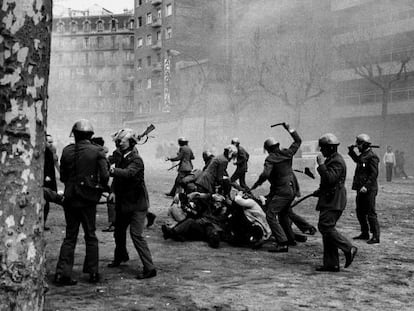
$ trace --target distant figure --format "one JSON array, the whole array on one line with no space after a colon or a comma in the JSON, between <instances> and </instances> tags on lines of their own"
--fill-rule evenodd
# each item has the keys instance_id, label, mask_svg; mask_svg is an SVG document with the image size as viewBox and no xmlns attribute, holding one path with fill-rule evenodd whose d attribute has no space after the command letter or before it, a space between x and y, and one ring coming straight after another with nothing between
<instances>
[{"instance_id":1,"label":"distant figure","mask_svg":"<svg viewBox=\"0 0 414 311\"><path fill-rule=\"evenodd\" d=\"M387 182L391 182L392 181L393 169L396 164L396 160L394 152L393 153L392 148L391 146L387 146L387 150L385 154L384 153L383 162L384 163L386 170L386 180Z\"/></svg>"},{"instance_id":2,"label":"distant figure","mask_svg":"<svg viewBox=\"0 0 414 311\"><path fill-rule=\"evenodd\" d=\"M56 174L55 169L59 170L59 166L57 153L53 143L54 143L52 135L46 134L46 145L44 157L44 180L43 187L51 190L56 193L57 189ZM50 228L46 226L46 223L49 212L50 206L50 201L48 196L46 196L44 208L44 230L49 232Z\"/></svg>"}]
</instances>

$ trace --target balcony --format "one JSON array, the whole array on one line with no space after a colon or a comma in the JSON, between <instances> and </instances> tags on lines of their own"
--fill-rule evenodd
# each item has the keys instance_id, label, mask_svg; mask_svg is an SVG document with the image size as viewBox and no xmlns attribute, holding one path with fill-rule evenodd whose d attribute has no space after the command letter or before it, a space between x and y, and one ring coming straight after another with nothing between
<instances>
[{"instance_id":1,"label":"balcony","mask_svg":"<svg viewBox=\"0 0 414 311\"><path fill-rule=\"evenodd\" d=\"M158 19L153 19L153 21L151 25L153 28L157 28L162 26L162 19L160 18L156 18Z\"/></svg>"},{"instance_id":2,"label":"balcony","mask_svg":"<svg viewBox=\"0 0 414 311\"><path fill-rule=\"evenodd\" d=\"M159 63L156 63L153 65L152 72L157 73L162 71L162 67L161 62L157 62Z\"/></svg>"},{"instance_id":3,"label":"balcony","mask_svg":"<svg viewBox=\"0 0 414 311\"><path fill-rule=\"evenodd\" d=\"M162 4L162 0L151 0L152 5L154 5L154 6Z\"/></svg>"},{"instance_id":4,"label":"balcony","mask_svg":"<svg viewBox=\"0 0 414 311\"><path fill-rule=\"evenodd\" d=\"M154 50L158 50L162 48L162 44L161 40L159 40L153 44L151 48Z\"/></svg>"}]
</instances>

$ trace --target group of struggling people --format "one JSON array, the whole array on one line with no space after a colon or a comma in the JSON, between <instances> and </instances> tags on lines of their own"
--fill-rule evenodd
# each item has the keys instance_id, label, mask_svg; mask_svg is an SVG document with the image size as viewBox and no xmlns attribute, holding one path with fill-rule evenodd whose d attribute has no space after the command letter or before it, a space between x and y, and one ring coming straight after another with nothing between
<instances>
[{"instance_id":1,"label":"group of struggling people","mask_svg":"<svg viewBox=\"0 0 414 311\"><path fill-rule=\"evenodd\" d=\"M250 203L241 199L256 198L251 192L266 181L270 182L270 191L261 207L265 214L265 221L270 229L276 243L269 251L279 253L288 251L288 247L296 245L296 241L306 241L306 237L293 233L292 222L304 233L315 234L316 229L292 211L292 204L299 193L299 185L292 168L293 157L301 145L301 139L298 133L285 122L283 127L288 131L293 139L293 143L285 150L272 136L264 141L264 148L268 155L265 160L263 171L250 189L246 186L245 177L247 169L248 153L241 147L238 139L233 139L232 144L225 148L223 154L207 157L208 153L202 153L206 164L202 171L193 170L191 162L194 156L185 138L179 139L180 148L176 157L166 159L172 161L180 161L178 165L178 175L173 189L166 195L174 197L176 189L183 189L172 205L171 214L178 223L172 226L162 225L163 234L165 239L171 238L180 241L196 239L206 240L213 247L218 247L220 239L228 242L239 241L236 233L243 233L243 229L237 230L235 203L239 202L242 209L247 210L247 206L257 206L261 201L257 199ZM345 256L345 268L352 264L358 249L345 237L336 230L336 224L346 207L347 195L345 186L346 166L344 159L338 152L339 141L333 133L327 133L319 138L320 153L316 159L320 182L319 189L311 195L319 198L316 208L319 212L318 229L322 235L324 249L323 264L316 271L340 272L338 249L342 250ZM353 239L367 240L369 245L379 243L380 239L379 226L375 209L375 200L378 189L377 181L379 160L377 155L372 151L370 137L364 133L356 137L356 144L348 147L350 157L357 163L352 188L357 192L356 201L357 216L362 232ZM234 174L229 178L227 174L227 164L233 160L237 166ZM232 198L229 194L231 186L245 193ZM258 242L252 229L250 236L250 241ZM266 237L266 226L262 226L261 238ZM174 208L178 205L185 212L180 214ZM260 214L255 219L256 223L260 218ZM240 184L234 182L239 178Z\"/></svg>"},{"instance_id":2,"label":"group of struggling people","mask_svg":"<svg viewBox=\"0 0 414 311\"><path fill-rule=\"evenodd\" d=\"M273 235L276 242L273 252L287 252L290 245L295 245L295 240L300 241L300 235L295 235L290 227L292 221L304 232L315 235L316 229L292 211L291 205L298 192L298 183L292 169L292 158L302 143L299 134L287 124L283 123L284 128L289 132L294 141L289 148L283 149L274 138L265 139L264 148L268 152L264 165L264 169L250 190L244 182L249 156L236 138L220 155L202 153L206 164L203 170L197 174L191 174L193 154L186 139L179 139L180 149L176 157L167 160L179 161L179 176L176 183L176 191L180 192L182 204L199 213L198 217L185 217L174 227L162 226L164 238L183 238L182 233L189 232L208 238L210 246L217 247L221 238L218 224L229 215L220 207L230 204L228 195L233 186L241 191L233 201L250 212L241 214L233 204L232 214L233 220L229 240L236 240L241 234L255 244ZM66 224L66 233L59 254L54 281L59 285L74 285L78 282L72 278L74 255L80 224L85 232L86 253L82 272L89 274L89 282L95 283L100 281L99 267L98 242L95 232L96 206L111 176L112 180L109 200L115 202L116 211L114 260L107 267L114 268L129 260L126 244L126 231L129 226L131 238L144 267L137 275L138 279L152 278L157 274L148 245L143 235L145 220L148 214L149 200L144 178L144 163L135 146L141 137L129 129L120 130L112 136L117 149L107 158L103 147L93 142L94 129L88 120L83 119L75 122L71 132L76 142L65 147L60 160L60 178L65 186L62 201ZM314 195L318 197L317 208L320 212L318 228L322 235L324 248L323 264L317 271L339 271L339 248L345 253L345 268L351 264L358 249L336 230L335 226L346 205L346 190L344 186L346 171L345 162L337 150L339 142L333 134L325 134L319 140L321 154L317 158L320 186ZM361 233L356 239L366 239L370 243L379 243L379 227L375 211L375 198L377 190L378 158L371 150L369 137L364 134L357 136L356 146L360 154L355 153L354 146L349 146L349 154L357 164L353 186L357 193L357 213L361 226ZM270 190L265 202L259 201L251 192L266 181L270 182ZM238 168L230 179L226 171L229 162L234 160ZM243 222L250 229L234 226ZM370 239L369 230L374 235Z\"/></svg>"}]
</instances>

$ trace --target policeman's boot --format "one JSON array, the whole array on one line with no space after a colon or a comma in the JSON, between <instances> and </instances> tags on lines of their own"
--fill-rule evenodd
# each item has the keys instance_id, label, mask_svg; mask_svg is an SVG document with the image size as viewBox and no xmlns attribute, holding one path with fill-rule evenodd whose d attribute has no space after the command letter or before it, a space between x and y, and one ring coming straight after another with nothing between
<instances>
[{"instance_id":1,"label":"policeman's boot","mask_svg":"<svg viewBox=\"0 0 414 311\"><path fill-rule=\"evenodd\" d=\"M355 240L369 240L370 238L369 233L367 232L363 232L359 235L352 238Z\"/></svg>"},{"instance_id":2,"label":"policeman's boot","mask_svg":"<svg viewBox=\"0 0 414 311\"><path fill-rule=\"evenodd\" d=\"M373 234L371 239L367 241L367 244L376 244L380 243L380 231L378 221L375 221L375 223L372 228L372 234Z\"/></svg>"}]
</instances>

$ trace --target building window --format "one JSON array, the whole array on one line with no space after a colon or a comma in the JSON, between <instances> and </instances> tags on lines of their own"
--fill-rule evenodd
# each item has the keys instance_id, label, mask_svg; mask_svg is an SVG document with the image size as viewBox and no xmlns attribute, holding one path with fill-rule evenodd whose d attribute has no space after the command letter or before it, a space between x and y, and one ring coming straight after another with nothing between
<instances>
[{"instance_id":1,"label":"building window","mask_svg":"<svg viewBox=\"0 0 414 311\"><path fill-rule=\"evenodd\" d=\"M63 22L59 22L57 26L57 31L60 33L64 33L65 29L65 24Z\"/></svg>"},{"instance_id":2,"label":"building window","mask_svg":"<svg viewBox=\"0 0 414 311\"><path fill-rule=\"evenodd\" d=\"M142 4L142 0L138 0L137 3L137 7L141 6Z\"/></svg>"},{"instance_id":3,"label":"building window","mask_svg":"<svg viewBox=\"0 0 414 311\"><path fill-rule=\"evenodd\" d=\"M116 95L116 87L115 83L111 83L110 88L110 94L112 95Z\"/></svg>"},{"instance_id":4,"label":"building window","mask_svg":"<svg viewBox=\"0 0 414 311\"><path fill-rule=\"evenodd\" d=\"M84 37L84 48L89 48L90 44L90 42L89 37Z\"/></svg>"},{"instance_id":5,"label":"building window","mask_svg":"<svg viewBox=\"0 0 414 311\"><path fill-rule=\"evenodd\" d=\"M103 94L103 90L102 83L97 83L97 93L100 98Z\"/></svg>"},{"instance_id":6,"label":"building window","mask_svg":"<svg viewBox=\"0 0 414 311\"><path fill-rule=\"evenodd\" d=\"M146 25L147 24L152 24L152 13L147 13Z\"/></svg>"},{"instance_id":7,"label":"building window","mask_svg":"<svg viewBox=\"0 0 414 311\"><path fill-rule=\"evenodd\" d=\"M147 89L151 89L152 85L152 83L151 78L148 78L147 81Z\"/></svg>"},{"instance_id":8,"label":"building window","mask_svg":"<svg viewBox=\"0 0 414 311\"><path fill-rule=\"evenodd\" d=\"M137 83L137 89L142 89L142 80L138 80Z\"/></svg>"},{"instance_id":9,"label":"building window","mask_svg":"<svg viewBox=\"0 0 414 311\"><path fill-rule=\"evenodd\" d=\"M89 21L85 21L83 25L83 31L86 32L90 32L91 30L91 25Z\"/></svg>"},{"instance_id":10,"label":"building window","mask_svg":"<svg viewBox=\"0 0 414 311\"><path fill-rule=\"evenodd\" d=\"M138 111L141 115L143 112L143 104L140 102L138 102Z\"/></svg>"},{"instance_id":11,"label":"building window","mask_svg":"<svg viewBox=\"0 0 414 311\"><path fill-rule=\"evenodd\" d=\"M148 35L147 36L146 44L147 46L152 45L152 35L150 34Z\"/></svg>"},{"instance_id":12,"label":"building window","mask_svg":"<svg viewBox=\"0 0 414 311\"><path fill-rule=\"evenodd\" d=\"M171 4L167 4L166 7L166 16L171 16L172 14L172 4L170 3Z\"/></svg>"},{"instance_id":13,"label":"building window","mask_svg":"<svg viewBox=\"0 0 414 311\"><path fill-rule=\"evenodd\" d=\"M117 48L116 37L117 36L111 36L111 40L112 48L115 49Z\"/></svg>"},{"instance_id":14,"label":"building window","mask_svg":"<svg viewBox=\"0 0 414 311\"><path fill-rule=\"evenodd\" d=\"M89 64L89 55L86 51L85 56L85 64Z\"/></svg>"},{"instance_id":15,"label":"building window","mask_svg":"<svg viewBox=\"0 0 414 311\"><path fill-rule=\"evenodd\" d=\"M138 38L137 43L137 47L139 48L143 46L143 39L142 38Z\"/></svg>"},{"instance_id":16,"label":"building window","mask_svg":"<svg viewBox=\"0 0 414 311\"><path fill-rule=\"evenodd\" d=\"M97 46L98 48L102 48L103 46L103 37L97 37Z\"/></svg>"},{"instance_id":17,"label":"building window","mask_svg":"<svg viewBox=\"0 0 414 311\"><path fill-rule=\"evenodd\" d=\"M72 33L76 33L78 30L77 23L74 21L72 21L71 24L71 31Z\"/></svg>"},{"instance_id":18,"label":"building window","mask_svg":"<svg viewBox=\"0 0 414 311\"><path fill-rule=\"evenodd\" d=\"M97 23L97 31L100 32L104 31L104 25L102 20L99 20Z\"/></svg>"},{"instance_id":19,"label":"building window","mask_svg":"<svg viewBox=\"0 0 414 311\"><path fill-rule=\"evenodd\" d=\"M158 10L157 8L157 18L160 19L162 18L162 12L160 7Z\"/></svg>"},{"instance_id":20,"label":"building window","mask_svg":"<svg viewBox=\"0 0 414 311\"><path fill-rule=\"evenodd\" d=\"M150 67L151 65L151 56L147 56L147 66Z\"/></svg>"},{"instance_id":21,"label":"building window","mask_svg":"<svg viewBox=\"0 0 414 311\"><path fill-rule=\"evenodd\" d=\"M134 83L135 82L131 81L129 83L129 92L132 93L134 92Z\"/></svg>"},{"instance_id":22,"label":"building window","mask_svg":"<svg viewBox=\"0 0 414 311\"><path fill-rule=\"evenodd\" d=\"M161 31L157 31L156 36L157 41L158 43L161 39Z\"/></svg>"},{"instance_id":23,"label":"building window","mask_svg":"<svg viewBox=\"0 0 414 311\"><path fill-rule=\"evenodd\" d=\"M142 27L143 23L142 22L142 17L140 17L142 16L138 17L137 22L137 28L138 28Z\"/></svg>"},{"instance_id":24,"label":"building window","mask_svg":"<svg viewBox=\"0 0 414 311\"><path fill-rule=\"evenodd\" d=\"M132 48L133 50L134 44L134 40L135 42L134 37L135 36L130 36L129 39L129 48Z\"/></svg>"},{"instance_id":25,"label":"building window","mask_svg":"<svg viewBox=\"0 0 414 311\"><path fill-rule=\"evenodd\" d=\"M134 29L134 21L132 18L129 22L129 29L132 30Z\"/></svg>"},{"instance_id":26,"label":"building window","mask_svg":"<svg viewBox=\"0 0 414 311\"><path fill-rule=\"evenodd\" d=\"M160 63L161 61L161 53L157 53L157 62Z\"/></svg>"},{"instance_id":27,"label":"building window","mask_svg":"<svg viewBox=\"0 0 414 311\"><path fill-rule=\"evenodd\" d=\"M142 68L142 59L138 59L137 62L137 70L143 69Z\"/></svg>"},{"instance_id":28,"label":"building window","mask_svg":"<svg viewBox=\"0 0 414 311\"><path fill-rule=\"evenodd\" d=\"M104 61L104 57L102 52L98 52L97 55L97 59L98 63L103 63Z\"/></svg>"},{"instance_id":29,"label":"building window","mask_svg":"<svg viewBox=\"0 0 414 311\"><path fill-rule=\"evenodd\" d=\"M116 31L117 29L117 21L114 19L112 19L111 22L111 31Z\"/></svg>"},{"instance_id":30,"label":"building window","mask_svg":"<svg viewBox=\"0 0 414 311\"><path fill-rule=\"evenodd\" d=\"M166 39L171 39L172 37L172 29L171 27L167 27L166 30Z\"/></svg>"}]
</instances>

